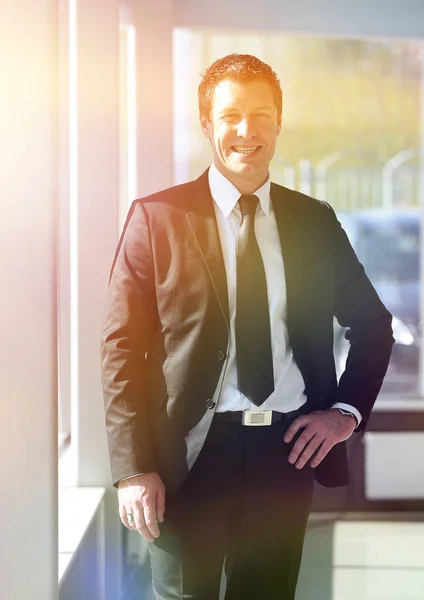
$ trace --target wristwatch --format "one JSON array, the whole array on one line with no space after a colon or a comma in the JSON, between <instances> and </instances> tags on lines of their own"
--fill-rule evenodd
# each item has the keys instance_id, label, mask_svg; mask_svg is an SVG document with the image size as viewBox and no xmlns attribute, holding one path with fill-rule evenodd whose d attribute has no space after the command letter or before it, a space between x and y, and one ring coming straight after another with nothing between
<instances>
[{"instance_id":1,"label":"wristwatch","mask_svg":"<svg viewBox=\"0 0 424 600\"><path fill-rule=\"evenodd\" d=\"M358 420L354 414L350 411L338 407L334 407L343 415L350 416L354 417L356 424L355 428L359 426Z\"/></svg>"}]
</instances>

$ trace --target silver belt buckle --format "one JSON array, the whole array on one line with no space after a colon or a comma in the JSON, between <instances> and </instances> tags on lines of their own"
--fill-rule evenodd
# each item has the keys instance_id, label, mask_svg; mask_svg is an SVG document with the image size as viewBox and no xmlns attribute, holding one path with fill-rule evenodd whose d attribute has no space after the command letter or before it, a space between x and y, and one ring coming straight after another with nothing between
<instances>
[{"instance_id":1,"label":"silver belt buckle","mask_svg":"<svg viewBox=\"0 0 424 600\"><path fill-rule=\"evenodd\" d=\"M257 426L272 425L272 410L255 411L253 410L244 410L242 418L242 424L249 426Z\"/></svg>"}]
</instances>

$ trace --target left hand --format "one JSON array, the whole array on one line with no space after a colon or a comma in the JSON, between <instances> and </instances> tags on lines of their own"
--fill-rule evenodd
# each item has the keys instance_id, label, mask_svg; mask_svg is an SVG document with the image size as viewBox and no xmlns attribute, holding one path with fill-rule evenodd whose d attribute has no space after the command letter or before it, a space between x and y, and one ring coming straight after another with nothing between
<instances>
[{"instance_id":1,"label":"left hand","mask_svg":"<svg viewBox=\"0 0 424 600\"><path fill-rule=\"evenodd\" d=\"M310 464L311 467L317 467L334 445L348 439L352 434L356 426L356 420L353 416L343 415L336 409L327 409L329 410L314 411L307 415L301 416L295 419L286 432L283 439L287 443L291 441L300 428L305 428L294 445L289 457L289 463L295 464L296 468L301 469L309 460L314 453L319 449Z\"/></svg>"}]
</instances>

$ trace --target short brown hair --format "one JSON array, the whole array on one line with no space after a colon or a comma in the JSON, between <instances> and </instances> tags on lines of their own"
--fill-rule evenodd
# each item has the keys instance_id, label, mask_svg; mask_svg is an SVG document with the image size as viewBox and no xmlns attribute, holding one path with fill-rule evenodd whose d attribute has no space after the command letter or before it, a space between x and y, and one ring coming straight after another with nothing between
<instances>
[{"instance_id":1,"label":"short brown hair","mask_svg":"<svg viewBox=\"0 0 424 600\"><path fill-rule=\"evenodd\" d=\"M217 60L208 68L204 72L198 88L198 99L200 116L209 117L213 102L213 96L216 86L222 81L228 79L238 82L244 82L262 80L270 82L279 119L281 118L282 112L282 91L280 81L276 74L269 65L263 62L255 56L246 54L231 54Z\"/></svg>"}]
</instances>

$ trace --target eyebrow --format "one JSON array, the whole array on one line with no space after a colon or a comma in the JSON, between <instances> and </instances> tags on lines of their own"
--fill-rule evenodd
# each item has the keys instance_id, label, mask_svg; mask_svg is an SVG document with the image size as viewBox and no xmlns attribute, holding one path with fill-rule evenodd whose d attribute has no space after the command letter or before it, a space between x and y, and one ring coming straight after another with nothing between
<instances>
[{"instance_id":1,"label":"eyebrow","mask_svg":"<svg viewBox=\"0 0 424 600\"><path fill-rule=\"evenodd\" d=\"M235 107L228 107L218 111L218 114L223 114L240 112L240 110ZM261 107L257 107L251 112L263 111L267 111L271 112L273 107L267 106L259 106Z\"/></svg>"}]
</instances>

